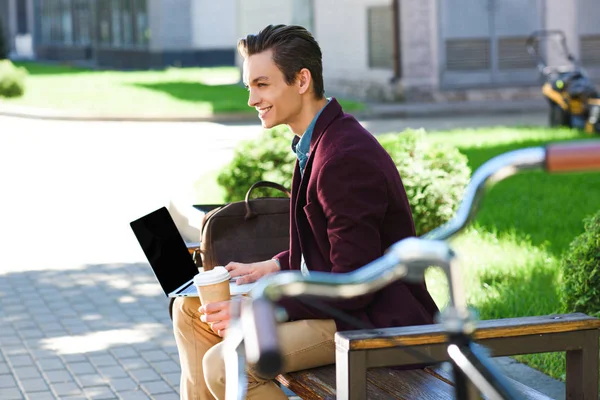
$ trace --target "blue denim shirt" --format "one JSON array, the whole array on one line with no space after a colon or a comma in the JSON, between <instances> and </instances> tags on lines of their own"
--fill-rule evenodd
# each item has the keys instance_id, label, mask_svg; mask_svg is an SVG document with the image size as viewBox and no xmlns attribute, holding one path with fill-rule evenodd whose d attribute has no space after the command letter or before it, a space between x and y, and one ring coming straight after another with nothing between
<instances>
[{"instance_id":1,"label":"blue denim shirt","mask_svg":"<svg viewBox=\"0 0 600 400\"><path fill-rule=\"evenodd\" d=\"M301 137L296 136L292 144L292 147L298 158L301 175L303 176L304 172L309 156L310 148L310 144L312 136L313 131L317 120L321 113L325 107L329 102L331 98L327 98L327 103L316 115L311 122L304 133Z\"/></svg>"},{"instance_id":2,"label":"blue denim shirt","mask_svg":"<svg viewBox=\"0 0 600 400\"><path fill-rule=\"evenodd\" d=\"M292 144L292 148L296 154L298 159L301 174L303 177L304 171L309 157L311 137L317 120L324 108L332 98L327 98L327 103L316 115L311 122L304 133L301 137L295 136ZM301 271L303 275L310 275L303 254L301 260Z\"/></svg>"}]
</instances>

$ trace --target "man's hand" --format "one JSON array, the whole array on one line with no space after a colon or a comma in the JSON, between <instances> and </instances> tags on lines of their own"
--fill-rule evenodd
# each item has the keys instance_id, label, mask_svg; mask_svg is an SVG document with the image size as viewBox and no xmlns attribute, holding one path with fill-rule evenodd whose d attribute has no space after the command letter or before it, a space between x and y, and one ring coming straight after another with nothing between
<instances>
[{"instance_id":1,"label":"man's hand","mask_svg":"<svg viewBox=\"0 0 600 400\"><path fill-rule=\"evenodd\" d=\"M264 276L279 271L279 264L274 260L267 260L267 261L245 264L246 263L231 262L224 267L229 271L232 278L239 277L235 280L238 285L252 283Z\"/></svg>"},{"instance_id":2,"label":"man's hand","mask_svg":"<svg viewBox=\"0 0 600 400\"><path fill-rule=\"evenodd\" d=\"M225 337L225 332L228 327L230 319L230 301L217 302L208 304L199 308L200 316L201 321L209 324L214 332L221 337Z\"/></svg>"}]
</instances>

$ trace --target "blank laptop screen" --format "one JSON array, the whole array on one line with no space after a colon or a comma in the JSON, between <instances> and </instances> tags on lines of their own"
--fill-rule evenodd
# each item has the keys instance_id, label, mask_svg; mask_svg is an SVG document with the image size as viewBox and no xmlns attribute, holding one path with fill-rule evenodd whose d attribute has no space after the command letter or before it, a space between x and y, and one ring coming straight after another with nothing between
<instances>
[{"instance_id":1,"label":"blank laptop screen","mask_svg":"<svg viewBox=\"0 0 600 400\"><path fill-rule=\"evenodd\" d=\"M160 284L166 295L194 277L199 272L188 251L187 247L167 209L163 207L130 223L132 229L148 260Z\"/></svg>"}]
</instances>

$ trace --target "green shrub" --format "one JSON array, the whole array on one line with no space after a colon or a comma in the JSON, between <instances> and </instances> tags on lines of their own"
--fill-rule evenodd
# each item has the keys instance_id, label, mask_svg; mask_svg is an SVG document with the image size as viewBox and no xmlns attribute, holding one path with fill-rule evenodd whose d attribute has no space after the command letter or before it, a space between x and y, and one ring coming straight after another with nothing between
<instances>
[{"instance_id":1,"label":"green shrub","mask_svg":"<svg viewBox=\"0 0 600 400\"><path fill-rule=\"evenodd\" d=\"M428 140L424 129L414 130L409 129L399 134L390 134L379 136L378 139L394 161L402 179L412 211L417 234L421 235L446 222L455 214L470 178L470 170L467 164L467 158L454 147L445 143Z\"/></svg>"},{"instance_id":2,"label":"green shrub","mask_svg":"<svg viewBox=\"0 0 600 400\"><path fill-rule=\"evenodd\" d=\"M261 180L266 180L278 183L287 188L291 188L291 181L296 157L291 148L292 135L287 127L281 126L263 132L262 136L255 140L242 142L235 150L233 159L230 164L223 169L217 178L218 184L225 189L225 202L238 201L244 199L248 188L254 183ZM281 196L280 192L269 189L260 189L262 195L269 196Z\"/></svg>"},{"instance_id":3,"label":"green shrub","mask_svg":"<svg viewBox=\"0 0 600 400\"><path fill-rule=\"evenodd\" d=\"M568 250L563 257L561 264L564 287L563 294L563 304L566 312L581 312L600 317L600 211L584 220L584 232L578 236L572 241Z\"/></svg>"},{"instance_id":4,"label":"green shrub","mask_svg":"<svg viewBox=\"0 0 600 400\"><path fill-rule=\"evenodd\" d=\"M381 135L378 140L395 161L407 193L414 217L417 233L421 235L450 219L454 215L469 179L470 175L466 157L452 146L428 140L424 130L408 130L398 134ZM243 199L249 186L258 180L270 180L281 184L286 187L291 187L291 180L296 157L291 149L292 134L284 126L265 131L263 135L256 140L244 142L235 150L232 162L222 170L217 179L218 184L225 189L225 202L236 201ZM267 189L267 195L274 195L274 192Z\"/></svg>"},{"instance_id":5,"label":"green shrub","mask_svg":"<svg viewBox=\"0 0 600 400\"><path fill-rule=\"evenodd\" d=\"M18 97L24 95L25 85L25 81L27 74L26 68L16 66L9 60L0 60L0 97Z\"/></svg>"}]
</instances>

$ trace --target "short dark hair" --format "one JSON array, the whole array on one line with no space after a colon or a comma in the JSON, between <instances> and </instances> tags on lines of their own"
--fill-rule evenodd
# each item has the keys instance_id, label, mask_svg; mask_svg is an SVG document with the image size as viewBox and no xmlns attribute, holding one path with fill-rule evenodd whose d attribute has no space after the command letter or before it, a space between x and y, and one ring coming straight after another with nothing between
<instances>
[{"instance_id":1,"label":"short dark hair","mask_svg":"<svg viewBox=\"0 0 600 400\"><path fill-rule=\"evenodd\" d=\"M318 44L310 32L303 27L295 25L284 25L270 25L261 30L257 35L250 34L238 41L237 50L243 58L269 50L273 50L273 61L282 72L287 84L290 85L294 83L301 69L306 68L310 71L312 77L314 94L318 100L324 97L324 89L322 67L322 53Z\"/></svg>"}]
</instances>

